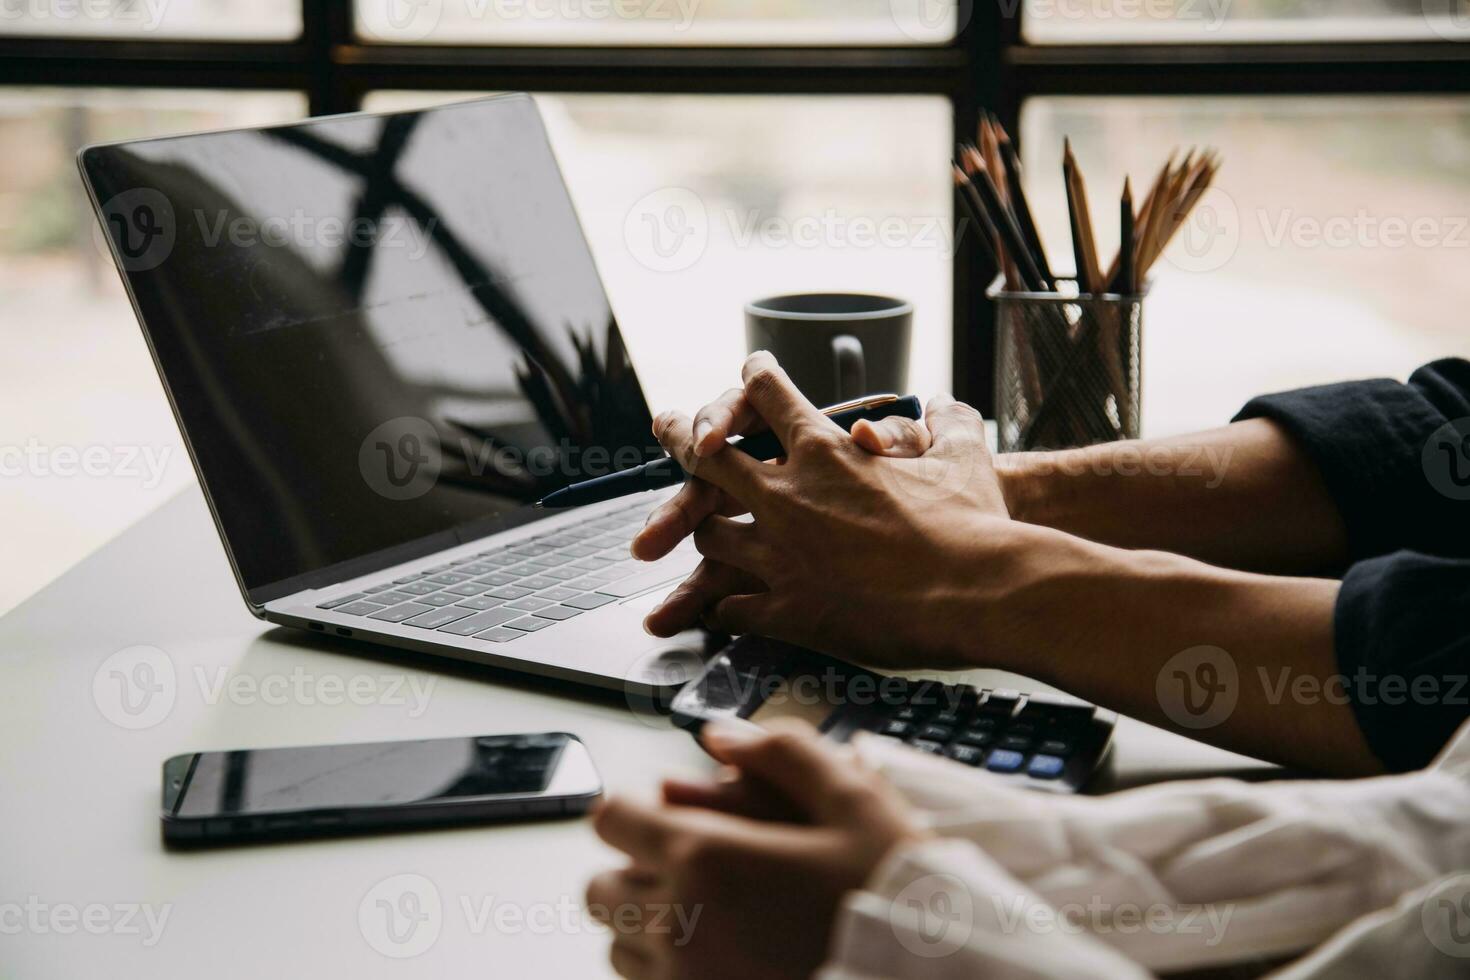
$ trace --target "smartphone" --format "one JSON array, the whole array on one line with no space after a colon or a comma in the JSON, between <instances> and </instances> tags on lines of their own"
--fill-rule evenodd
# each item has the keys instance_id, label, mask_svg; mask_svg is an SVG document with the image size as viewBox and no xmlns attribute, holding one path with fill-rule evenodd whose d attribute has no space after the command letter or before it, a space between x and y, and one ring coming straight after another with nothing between
<instances>
[{"instance_id":1,"label":"smartphone","mask_svg":"<svg viewBox=\"0 0 1470 980\"><path fill-rule=\"evenodd\" d=\"M551 817L585 812L602 793L601 781L586 746L575 736L567 733L540 733L194 753L171 757L163 766L162 827L164 841L174 844L204 844Z\"/></svg>"}]
</instances>

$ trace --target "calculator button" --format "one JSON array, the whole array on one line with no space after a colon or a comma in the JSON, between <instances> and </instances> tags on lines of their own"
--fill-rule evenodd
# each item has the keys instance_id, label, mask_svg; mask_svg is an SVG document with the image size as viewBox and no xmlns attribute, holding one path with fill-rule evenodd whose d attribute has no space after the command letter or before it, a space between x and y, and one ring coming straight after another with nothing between
<instances>
[{"instance_id":1,"label":"calculator button","mask_svg":"<svg viewBox=\"0 0 1470 980\"><path fill-rule=\"evenodd\" d=\"M1072 744L1063 740L1048 740L1040 743L1038 747L1038 751L1045 754L1054 756L1065 757L1071 754L1072 750Z\"/></svg>"},{"instance_id":2,"label":"calculator button","mask_svg":"<svg viewBox=\"0 0 1470 980\"><path fill-rule=\"evenodd\" d=\"M947 726L941 725L929 724L920 728L916 736L921 739L931 740L943 743L949 741L953 734L953 729Z\"/></svg>"},{"instance_id":3,"label":"calculator button","mask_svg":"<svg viewBox=\"0 0 1470 980\"><path fill-rule=\"evenodd\" d=\"M1030 749L1032 743L1030 737L1015 735L1008 735L999 740L999 748L1021 752L1025 752Z\"/></svg>"},{"instance_id":4,"label":"calculator button","mask_svg":"<svg viewBox=\"0 0 1470 980\"><path fill-rule=\"evenodd\" d=\"M924 739L916 739L908 743L911 747L930 754L942 754L944 750L943 744L935 741Z\"/></svg>"},{"instance_id":5,"label":"calculator button","mask_svg":"<svg viewBox=\"0 0 1470 980\"><path fill-rule=\"evenodd\" d=\"M909 722L895 719L884 722L878 730L878 734L889 737L904 739L908 736L914 728Z\"/></svg>"},{"instance_id":6,"label":"calculator button","mask_svg":"<svg viewBox=\"0 0 1470 980\"><path fill-rule=\"evenodd\" d=\"M994 734L987 730L979 730L971 728L965 731L955 740L959 743L974 746L986 746L994 740Z\"/></svg>"},{"instance_id":7,"label":"calculator button","mask_svg":"<svg viewBox=\"0 0 1470 980\"><path fill-rule=\"evenodd\" d=\"M1025 758L1021 753L1003 749L997 749L991 752L986 762L986 768L991 771L1003 773L1010 773L1019 771Z\"/></svg>"},{"instance_id":8,"label":"calculator button","mask_svg":"<svg viewBox=\"0 0 1470 980\"><path fill-rule=\"evenodd\" d=\"M1055 755L1034 755L1026 772L1033 777L1041 779L1051 779L1058 778L1062 773L1065 765L1064 760Z\"/></svg>"},{"instance_id":9,"label":"calculator button","mask_svg":"<svg viewBox=\"0 0 1470 980\"><path fill-rule=\"evenodd\" d=\"M944 754L951 759L966 765L973 766L979 766L984 756L983 750L972 745L962 744L954 744L944 748Z\"/></svg>"}]
</instances>

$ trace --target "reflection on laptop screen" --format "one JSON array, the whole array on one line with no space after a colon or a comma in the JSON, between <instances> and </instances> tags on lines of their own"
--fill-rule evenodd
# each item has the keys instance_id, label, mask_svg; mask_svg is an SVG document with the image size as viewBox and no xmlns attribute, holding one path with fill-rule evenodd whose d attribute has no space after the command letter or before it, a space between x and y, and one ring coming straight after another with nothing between
<instances>
[{"instance_id":1,"label":"reflection on laptop screen","mask_svg":"<svg viewBox=\"0 0 1470 980\"><path fill-rule=\"evenodd\" d=\"M327 119L284 128L196 135L89 149L82 162L194 457L242 579L257 600L288 591L285 583L348 560L406 545L394 557L430 550L525 517L524 506L560 486L652 459L649 413L533 102L512 95L421 112Z\"/></svg>"}]
</instances>

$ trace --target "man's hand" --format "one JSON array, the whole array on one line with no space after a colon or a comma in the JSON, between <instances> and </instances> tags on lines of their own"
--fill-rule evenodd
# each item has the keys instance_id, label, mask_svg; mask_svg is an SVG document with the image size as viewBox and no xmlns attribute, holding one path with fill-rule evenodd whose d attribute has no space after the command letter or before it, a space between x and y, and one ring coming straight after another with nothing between
<instances>
[{"instance_id":1,"label":"man's hand","mask_svg":"<svg viewBox=\"0 0 1470 980\"><path fill-rule=\"evenodd\" d=\"M926 838L927 832L893 788L863 769L853 754L822 742L808 726L790 725L767 732L747 723L709 722L701 736L711 753L740 772L738 781L705 787L670 783L662 805L650 806L616 798L598 808L593 825L601 838L630 857L628 867L596 876L587 887L588 911L613 927L612 963L622 976L633 978L808 977L824 960L837 908L845 892L862 887L883 857L897 845ZM778 822L748 816L749 802L759 796L765 808L778 799L788 815Z\"/></svg>"},{"instance_id":2,"label":"man's hand","mask_svg":"<svg viewBox=\"0 0 1470 980\"><path fill-rule=\"evenodd\" d=\"M859 425L851 438L805 399L771 356L761 351L745 361L743 397L732 391L692 421L678 414L661 415L654 434L694 478L683 493L655 515L633 546L638 558L657 558L690 531L706 561L645 620L654 635L672 635L703 618L709 626L737 633L757 632L881 665L960 665L959 639L975 628L970 619L978 596L974 563L1005 536L1006 510L986 446L983 422L974 409L942 396L929 402L924 425ZM761 463L737 452L719 451L720 432L747 429L758 417L776 433L788 455L778 464ZM730 519L744 510L754 515L753 523Z\"/></svg>"}]
</instances>

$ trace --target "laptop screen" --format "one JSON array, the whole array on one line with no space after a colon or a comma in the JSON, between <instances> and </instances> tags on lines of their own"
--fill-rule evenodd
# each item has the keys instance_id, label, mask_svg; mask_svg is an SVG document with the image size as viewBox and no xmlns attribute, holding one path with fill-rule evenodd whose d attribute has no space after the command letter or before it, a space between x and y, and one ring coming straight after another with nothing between
<instances>
[{"instance_id":1,"label":"laptop screen","mask_svg":"<svg viewBox=\"0 0 1470 980\"><path fill-rule=\"evenodd\" d=\"M424 111L329 118L275 129L211 133L89 148L80 161L241 582L256 602L380 567L534 518L528 505L556 488L654 458L649 413L534 104L527 96L505 96Z\"/></svg>"}]
</instances>

